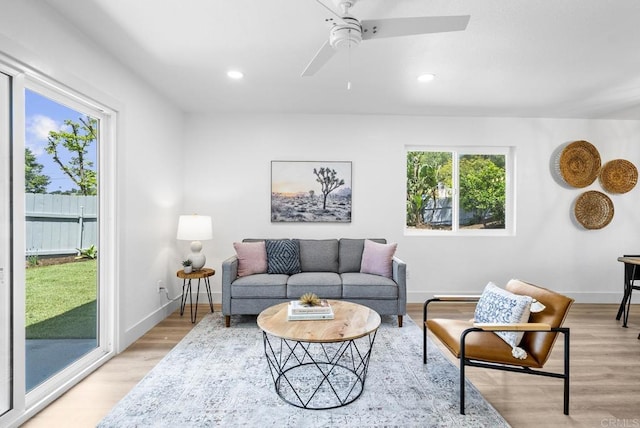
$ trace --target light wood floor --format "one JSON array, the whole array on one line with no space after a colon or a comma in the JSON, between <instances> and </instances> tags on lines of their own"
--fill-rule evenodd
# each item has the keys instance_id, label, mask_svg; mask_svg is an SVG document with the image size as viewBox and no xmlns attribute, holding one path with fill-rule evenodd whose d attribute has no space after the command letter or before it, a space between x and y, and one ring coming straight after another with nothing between
<instances>
[{"instance_id":1,"label":"light wood floor","mask_svg":"<svg viewBox=\"0 0 640 428\"><path fill-rule=\"evenodd\" d=\"M591 427L640 427L640 341L637 336L640 331L640 305L632 306L628 329L622 328L615 318L617 305L574 304L564 325L571 327L571 393L570 416L562 414L562 380L475 368L468 368L469 378L485 397L513 427L564 427L568 426ZM24 426L54 428L94 427L125 394L166 354L171 350L192 327L188 317L181 317L175 312L137 341L121 354L115 357L29 421ZM474 307L457 304L441 304L430 307L430 316L470 318ZM558 341L550 360L544 368L561 370L562 365L562 343ZM422 304L409 304L408 315L420 325L422 318ZM203 317L208 308L201 306L197 318Z\"/></svg>"}]
</instances>

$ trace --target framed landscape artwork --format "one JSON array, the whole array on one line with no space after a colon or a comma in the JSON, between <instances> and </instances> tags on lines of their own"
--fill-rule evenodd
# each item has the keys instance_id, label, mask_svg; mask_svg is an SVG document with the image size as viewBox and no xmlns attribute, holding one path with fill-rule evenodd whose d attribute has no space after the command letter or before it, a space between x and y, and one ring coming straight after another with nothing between
<instances>
[{"instance_id":1,"label":"framed landscape artwork","mask_svg":"<svg viewBox=\"0 0 640 428\"><path fill-rule=\"evenodd\" d=\"M352 183L351 162L345 161L271 161L271 222L351 222L352 204Z\"/></svg>"}]
</instances>

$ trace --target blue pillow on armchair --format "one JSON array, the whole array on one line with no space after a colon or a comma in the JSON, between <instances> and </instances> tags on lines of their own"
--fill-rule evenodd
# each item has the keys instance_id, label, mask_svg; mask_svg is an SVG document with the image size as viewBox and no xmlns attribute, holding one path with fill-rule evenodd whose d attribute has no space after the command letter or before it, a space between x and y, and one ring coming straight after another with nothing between
<instances>
[{"instance_id":1,"label":"blue pillow on armchair","mask_svg":"<svg viewBox=\"0 0 640 428\"><path fill-rule=\"evenodd\" d=\"M497 286L493 282L489 282L485 288L476 306L474 317L474 321L478 323L498 323L502 324L523 323L528 322L532 301L532 297L514 294ZM520 348L518 346L524 334L524 331L495 331L496 334L512 347L512 353L514 357L521 359L526 358L526 352Z\"/></svg>"}]
</instances>

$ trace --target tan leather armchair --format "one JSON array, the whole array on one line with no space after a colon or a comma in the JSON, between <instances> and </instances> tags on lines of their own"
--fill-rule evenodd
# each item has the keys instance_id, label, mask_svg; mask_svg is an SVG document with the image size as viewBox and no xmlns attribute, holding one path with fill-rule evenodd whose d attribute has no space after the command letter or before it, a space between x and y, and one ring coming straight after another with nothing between
<instances>
[{"instance_id":1,"label":"tan leather armchair","mask_svg":"<svg viewBox=\"0 0 640 428\"><path fill-rule=\"evenodd\" d=\"M477 302L481 296L437 296L424 302L423 317L423 363L427 364L427 329L447 347L455 357L460 358L460 413L464 414L465 367L470 366L516 372L564 379L564 414L569 415L569 350L570 328L561 327L574 300L550 290L517 280L510 280L505 289L515 294L530 296L547 307L541 312L531 313L528 323L516 324L475 324L471 321L446 319L428 319L428 305L435 302ZM559 332L564 336L564 369L562 373L550 372L541 370L549 357ZM512 357L512 348L493 331L526 331L519 345L528 354L524 360Z\"/></svg>"}]
</instances>

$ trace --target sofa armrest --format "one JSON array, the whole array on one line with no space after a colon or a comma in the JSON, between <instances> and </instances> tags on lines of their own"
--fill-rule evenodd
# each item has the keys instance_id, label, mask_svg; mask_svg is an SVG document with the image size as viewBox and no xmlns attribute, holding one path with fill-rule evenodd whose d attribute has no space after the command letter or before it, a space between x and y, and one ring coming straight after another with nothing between
<instances>
[{"instance_id":1,"label":"sofa armrest","mask_svg":"<svg viewBox=\"0 0 640 428\"><path fill-rule=\"evenodd\" d=\"M394 256L392 264L392 279L397 283L398 287L398 301L399 315L405 315L406 313L407 296L406 289L406 263L400 259Z\"/></svg>"},{"instance_id":2,"label":"sofa armrest","mask_svg":"<svg viewBox=\"0 0 640 428\"><path fill-rule=\"evenodd\" d=\"M237 278L238 264L238 259L236 255L234 255L223 261L222 266L222 311L223 315L231 315L231 283Z\"/></svg>"}]
</instances>

